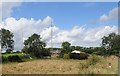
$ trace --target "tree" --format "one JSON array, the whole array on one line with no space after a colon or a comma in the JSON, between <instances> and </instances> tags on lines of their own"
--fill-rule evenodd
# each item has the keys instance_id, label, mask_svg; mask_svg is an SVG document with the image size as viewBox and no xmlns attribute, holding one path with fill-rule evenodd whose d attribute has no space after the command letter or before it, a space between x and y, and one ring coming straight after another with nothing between
<instances>
[{"instance_id":1,"label":"tree","mask_svg":"<svg viewBox=\"0 0 120 76\"><path fill-rule=\"evenodd\" d=\"M42 40L41 42L41 38L40 35L36 34L34 34L26 40L25 41L24 43L25 47L23 49L24 52L29 54L38 58L42 58L42 54L43 52L41 51L45 51L46 42L45 44Z\"/></svg>"},{"instance_id":2,"label":"tree","mask_svg":"<svg viewBox=\"0 0 120 76\"><path fill-rule=\"evenodd\" d=\"M112 54L112 53L119 52L120 48L120 35L114 34L116 33L112 33L107 36L104 36L102 39L102 46L106 49L108 54ZM115 50L116 50L117 51L115 51ZM113 52L113 51L114 51L114 52Z\"/></svg>"},{"instance_id":3,"label":"tree","mask_svg":"<svg viewBox=\"0 0 120 76\"><path fill-rule=\"evenodd\" d=\"M8 51L10 53L14 48L14 44L13 35L14 37L13 33L8 30L4 29L2 29L0 30L1 44L1 48L6 48L7 49L6 52Z\"/></svg>"},{"instance_id":4,"label":"tree","mask_svg":"<svg viewBox=\"0 0 120 76\"><path fill-rule=\"evenodd\" d=\"M100 46L102 47L96 47L93 49L93 53L97 54L98 55L102 55L103 56L107 54L107 53L104 47Z\"/></svg>"},{"instance_id":5,"label":"tree","mask_svg":"<svg viewBox=\"0 0 120 76\"><path fill-rule=\"evenodd\" d=\"M71 46L71 51L75 50L76 47L75 46Z\"/></svg>"},{"instance_id":6,"label":"tree","mask_svg":"<svg viewBox=\"0 0 120 76\"><path fill-rule=\"evenodd\" d=\"M88 48L84 48L85 52L91 54L94 52L94 48L92 47L86 47Z\"/></svg>"},{"instance_id":7,"label":"tree","mask_svg":"<svg viewBox=\"0 0 120 76\"><path fill-rule=\"evenodd\" d=\"M76 46L75 50L76 49L77 50L81 50L81 47L80 46Z\"/></svg>"},{"instance_id":8,"label":"tree","mask_svg":"<svg viewBox=\"0 0 120 76\"><path fill-rule=\"evenodd\" d=\"M70 45L72 45L68 42L63 42L62 45L62 51L63 53L67 53L71 52L71 48Z\"/></svg>"},{"instance_id":9,"label":"tree","mask_svg":"<svg viewBox=\"0 0 120 76\"><path fill-rule=\"evenodd\" d=\"M71 46L71 51L76 50L81 50L81 47L79 46Z\"/></svg>"}]
</instances>

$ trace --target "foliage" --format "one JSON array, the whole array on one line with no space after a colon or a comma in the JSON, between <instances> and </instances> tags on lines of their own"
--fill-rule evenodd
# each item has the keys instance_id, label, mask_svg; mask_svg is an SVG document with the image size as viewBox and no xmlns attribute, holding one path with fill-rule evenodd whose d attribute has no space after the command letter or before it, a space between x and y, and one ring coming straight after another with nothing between
<instances>
[{"instance_id":1,"label":"foliage","mask_svg":"<svg viewBox=\"0 0 120 76\"><path fill-rule=\"evenodd\" d=\"M13 51L14 46L14 42L13 37L14 36L13 33L12 34L9 30L3 29L0 30L1 43L1 48L6 48L10 50L6 50L10 52L12 49Z\"/></svg>"},{"instance_id":2,"label":"foliage","mask_svg":"<svg viewBox=\"0 0 120 76\"><path fill-rule=\"evenodd\" d=\"M64 54L63 58L65 59L69 59L70 58L69 54Z\"/></svg>"},{"instance_id":3,"label":"foliage","mask_svg":"<svg viewBox=\"0 0 120 76\"><path fill-rule=\"evenodd\" d=\"M109 34L108 36L105 36L102 38L102 47L104 47L107 50L107 54L109 54L110 55L114 53L115 54L115 52L117 52L118 53L120 49L120 35L118 35L114 33ZM116 51L114 51L115 49ZM114 52L113 51L114 51Z\"/></svg>"},{"instance_id":4,"label":"foliage","mask_svg":"<svg viewBox=\"0 0 120 76\"><path fill-rule=\"evenodd\" d=\"M69 42L63 42L62 45L62 53L67 53L71 52L70 44L71 45Z\"/></svg>"},{"instance_id":5,"label":"foliage","mask_svg":"<svg viewBox=\"0 0 120 76\"><path fill-rule=\"evenodd\" d=\"M22 50L22 52L27 54L28 52L29 54L29 48L26 46L24 46Z\"/></svg>"},{"instance_id":6,"label":"foliage","mask_svg":"<svg viewBox=\"0 0 120 76\"><path fill-rule=\"evenodd\" d=\"M20 62L25 60L26 59L28 58L24 57L27 55L20 53L10 53L8 54L7 52L6 54L2 54L2 62ZM9 59L8 60L8 58L9 58Z\"/></svg>"},{"instance_id":7,"label":"foliage","mask_svg":"<svg viewBox=\"0 0 120 76\"><path fill-rule=\"evenodd\" d=\"M18 55L14 55L12 56L8 56L8 61L13 62L22 62L22 60Z\"/></svg>"},{"instance_id":8,"label":"foliage","mask_svg":"<svg viewBox=\"0 0 120 76\"><path fill-rule=\"evenodd\" d=\"M8 57L4 56L2 56L2 62L8 62Z\"/></svg>"},{"instance_id":9,"label":"foliage","mask_svg":"<svg viewBox=\"0 0 120 76\"><path fill-rule=\"evenodd\" d=\"M12 53L12 50L11 49L7 49L6 52L7 53Z\"/></svg>"},{"instance_id":10,"label":"foliage","mask_svg":"<svg viewBox=\"0 0 120 76\"><path fill-rule=\"evenodd\" d=\"M43 57L51 56L51 55L49 50L43 50L45 51L41 51L42 58Z\"/></svg>"},{"instance_id":11,"label":"foliage","mask_svg":"<svg viewBox=\"0 0 120 76\"><path fill-rule=\"evenodd\" d=\"M24 56L26 54L18 53L9 53L11 54L6 53L1 55L5 57L16 55L20 56Z\"/></svg>"},{"instance_id":12,"label":"foliage","mask_svg":"<svg viewBox=\"0 0 120 76\"><path fill-rule=\"evenodd\" d=\"M100 61L100 58L96 55L94 54L89 58L87 63L90 65L94 65Z\"/></svg>"},{"instance_id":13,"label":"foliage","mask_svg":"<svg viewBox=\"0 0 120 76\"><path fill-rule=\"evenodd\" d=\"M60 48L53 47L55 48L46 48L46 50L51 50L49 49L56 50L63 50Z\"/></svg>"},{"instance_id":14,"label":"foliage","mask_svg":"<svg viewBox=\"0 0 120 76\"><path fill-rule=\"evenodd\" d=\"M71 51L76 50L81 50L81 47L79 46L71 46Z\"/></svg>"},{"instance_id":15,"label":"foliage","mask_svg":"<svg viewBox=\"0 0 120 76\"><path fill-rule=\"evenodd\" d=\"M92 54L102 55L103 56L107 54L106 49L103 47L95 47Z\"/></svg>"},{"instance_id":16,"label":"foliage","mask_svg":"<svg viewBox=\"0 0 120 76\"><path fill-rule=\"evenodd\" d=\"M75 50L76 47L75 46L71 46L71 51Z\"/></svg>"},{"instance_id":17,"label":"foliage","mask_svg":"<svg viewBox=\"0 0 120 76\"><path fill-rule=\"evenodd\" d=\"M42 57L50 54L48 53L50 52L46 51L45 50L46 42L45 44L42 40L41 42L41 38L40 35L36 34L34 34L31 36L26 40L25 39L24 45L25 45L22 51L25 53L30 54L32 56L34 56L38 58L42 58ZM45 55L42 55L43 54Z\"/></svg>"},{"instance_id":18,"label":"foliage","mask_svg":"<svg viewBox=\"0 0 120 76\"><path fill-rule=\"evenodd\" d=\"M85 53L80 53L80 57L81 61L83 59L88 59L88 57L89 55Z\"/></svg>"},{"instance_id":19,"label":"foliage","mask_svg":"<svg viewBox=\"0 0 120 76\"><path fill-rule=\"evenodd\" d=\"M80 59L80 54L78 53L71 53L70 56L71 59Z\"/></svg>"},{"instance_id":20,"label":"foliage","mask_svg":"<svg viewBox=\"0 0 120 76\"><path fill-rule=\"evenodd\" d=\"M84 52L91 54L95 51L93 47L88 47L90 48L84 48L85 51Z\"/></svg>"},{"instance_id":21,"label":"foliage","mask_svg":"<svg viewBox=\"0 0 120 76\"><path fill-rule=\"evenodd\" d=\"M75 49L76 50L81 50L81 47L80 46L76 46Z\"/></svg>"},{"instance_id":22,"label":"foliage","mask_svg":"<svg viewBox=\"0 0 120 76\"><path fill-rule=\"evenodd\" d=\"M30 57L28 57L28 54L27 55L26 54L22 54L22 53L10 53L8 54L7 52L6 54L2 54L2 62L21 62L21 61L25 61L31 58ZM13 58L14 56L15 58ZM8 59L8 58L10 58ZM30 55L29 55L30 56ZM17 56L18 56L18 57Z\"/></svg>"},{"instance_id":23,"label":"foliage","mask_svg":"<svg viewBox=\"0 0 120 76\"><path fill-rule=\"evenodd\" d=\"M87 59L89 55L85 53L81 52L83 53L78 54L80 53L71 53L70 56L71 59L81 59L79 60Z\"/></svg>"}]
</instances>

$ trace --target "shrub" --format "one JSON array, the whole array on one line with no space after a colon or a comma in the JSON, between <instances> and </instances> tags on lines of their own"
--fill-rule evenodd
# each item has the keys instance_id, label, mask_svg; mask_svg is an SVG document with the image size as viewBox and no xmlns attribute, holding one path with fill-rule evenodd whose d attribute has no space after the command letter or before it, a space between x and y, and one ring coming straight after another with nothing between
<instances>
[{"instance_id":1,"label":"shrub","mask_svg":"<svg viewBox=\"0 0 120 76\"><path fill-rule=\"evenodd\" d=\"M22 60L18 55L14 55L12 56L8 56L8 61L13 62L22 62Z\"/></svg>"},{"instance_id":2,"label":"shrub","mask_svg":"<svg viewBox=\"0 0 120 76\"><path fill-rule=\"evenodd\" d=\"M65 59L70 59L70 58L69 54L64 54L63 57Z\"/></svg>"},{"instance_id":3,"label":"shrub","mask_svg":"<svg viewBox=\"0 0 120 76\"><path fill-rule=\"evenodd\" d=\"M87 59L88 58L88 54L87 54L83 52L79 53L81 54L77 53L71 53L70 56L71 59Z\"/></svg>"},{"instance_id":4,"label":"shrub","mask_svg":"<svg viewBox=\"0 0 120 76\"><path fill-rule=\"evenodd\" d=\"M42 56L44 57L48 56L52 56L51 55L49 50L42 50L41 53Z\"/></svg>"},{"instance_id":5,"label":"shrub","mask_svg":"<svg viewBox=\"0 0 120 76\"><path fill-rule=\"evenodd\" d=\"M60 53L59 57L62 58L63 58L64 54L65 53Z\"/></svg>"},{"instance_id":6,"label":"shrub","mask_svg":"<svg viewBox=\"0 0 120 76\"><path fill-rule=\"evenodd\" d=\"M80 53L80 59L88 59L88 54L84 53Z\"/></svg>"},{"instance_id":7,"label":"shrub","mask_svg":"<svg viewBox=\"0 0 120 76\"><path fill-rule=\"evenodd\" d=\"M6 56L2 56L2 62L8 62L8 58Z\"/></svg>"},{"instance_id":8,"label":"shrub","mask_svg":"<svg viewBox=\"0 0 120 76\"><path fill-rule=\"evenodd\" d=\"M71 59L80 59L80 54L76 53L71 53L70 56Z\"/></svg>"},{"instance_id":9,"label":"shrub","mask_svg":"<svg viewBox=\"0 0 120 76\"><path fill-rule=\"evenodd\" d=\"M94 65L100 61L100 58L98 56L94 55L91 55L93 56L88 59L88 64L90 65Z\"/></svg>"}]
</instances>

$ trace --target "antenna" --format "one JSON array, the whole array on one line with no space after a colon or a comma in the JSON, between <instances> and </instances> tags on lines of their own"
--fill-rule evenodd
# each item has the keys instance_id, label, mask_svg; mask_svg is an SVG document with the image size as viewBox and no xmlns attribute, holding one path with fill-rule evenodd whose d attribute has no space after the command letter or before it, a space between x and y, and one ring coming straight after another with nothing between
<instances>
[{"instance_id":1,"label":"antenna","mask_svg":"<svg viewBox=\"0 0 120 76\"><path fill-rule=\"evenodd\" d=\"M53 50L53 44L52 40L53 36L52 25L53 25L51 20L51 50Z\"/></svg>"},{"instance_id":2,"label":"antenna","mask_svg":"<svg viewBox=\"0 0 120 76\"><path fill-rule=\"evenodd\" d=\"M23 33L24 31L22 29L22 44L21 42L22 48L24 48L24 40Z\"/></svg>"}]
</instances>

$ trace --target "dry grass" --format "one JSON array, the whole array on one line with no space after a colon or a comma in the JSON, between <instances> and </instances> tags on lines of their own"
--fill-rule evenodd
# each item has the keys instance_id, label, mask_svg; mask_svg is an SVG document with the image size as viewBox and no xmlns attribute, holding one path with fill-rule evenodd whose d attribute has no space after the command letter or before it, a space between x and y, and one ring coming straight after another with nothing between
<instances>
[{"instance_id":1,"label":"dry grass","mask_svg":"<svg viewBox=\"0 0 120 76\"><path fill-rule=\"evenodd\" d=\"M110 57L105 57L107 58L101 57L100 58L100 62L98 62L98 63L94 65L90 65L89 67L83 69L82 72L78 72L81 74L81 73L84 74L118 74L118 57L112 56ZM110 63L112 64L112 67L111 68L107 65ZM86 64L83 65L86 66Z\"/></svg>"},{"instance_id":2,"label":"dry grass","mask_svg":"<svg viewBox=\"0 0 120 76\"><path fill-rule=\"evenodd\" d=\"M99 74L97 73L102 74L117 74L118 66L117 68L118 64L117 65L118 61L118 58L114 56L112 56L108 58L102 58L101 56L101 62L100 62L93 66L92 65L88 67L82 67L88 65L86 64L87 60L68 60L70 59L66 60L60 59L61 60L50 59L52 60L48 59L46 59L42 60L44 59L30 61L21 63L13 63L3 64L2 69L2 73L5 74L83 74L88 73L86 74L92 73ZM108 63L110 62L112 63L112 67L110 68L108 67Z\"/></svg>"}]
</instances>

